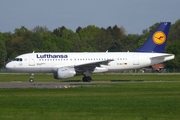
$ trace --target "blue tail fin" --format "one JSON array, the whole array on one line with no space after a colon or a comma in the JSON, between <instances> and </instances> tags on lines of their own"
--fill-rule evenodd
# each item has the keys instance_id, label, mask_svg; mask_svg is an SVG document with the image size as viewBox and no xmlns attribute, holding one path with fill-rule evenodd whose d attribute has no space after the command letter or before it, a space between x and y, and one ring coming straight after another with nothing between
<instances>
[{"instance_id":1,"label":"blue tail fin","mask_svg":"<svg viewBox=\"0 0 180 120\"><path fill-rule=\"evenodd\" d=\"M137 50L135 51L138 52L151 52L164 53L164 50L165 48L168 35L171 23L169 22L162 22L151 35L141 47Z\"/></svg>"}]
</instances>

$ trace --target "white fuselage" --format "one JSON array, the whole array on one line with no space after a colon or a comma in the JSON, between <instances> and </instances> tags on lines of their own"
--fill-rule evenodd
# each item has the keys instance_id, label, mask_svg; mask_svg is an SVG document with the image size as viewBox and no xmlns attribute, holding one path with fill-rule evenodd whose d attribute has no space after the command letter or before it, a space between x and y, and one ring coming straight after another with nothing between
<instances>
[{"instance_id":1,"label":"white fuselage","mask_svg":"<svg viewBox=\"0 0 180 120\"><path fill-rule=\"evenodd\" d=\"M85 65L86 69L87 68L89 64L94 63L101 61L112 60L107 64L102 64L93 71L93 73L108 72L114 72L131 69L141 68L149 66L155 64L174 59L174 55L173 54L159 53L149 53L129 52L94 52L90 53L32 53L24 54L19 56L13 61L9 62L6 66L6 68L15 72L30 73L51 73L56 72L59 67L73 67L81 65Z\"/></svg>"}]
</instances>

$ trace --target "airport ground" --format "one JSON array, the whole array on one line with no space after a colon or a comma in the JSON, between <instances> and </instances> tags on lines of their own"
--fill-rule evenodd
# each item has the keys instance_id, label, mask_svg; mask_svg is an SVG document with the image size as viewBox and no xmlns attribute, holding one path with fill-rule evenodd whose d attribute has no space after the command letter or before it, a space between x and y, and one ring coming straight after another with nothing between
<instances>
[{"instance_id":1,"label":"airport ground","mask_svg":"<svg viewBox=\"0 0 180 120\"><path fill-rule=\"evenodd\" d=\"M84 119L88 120L99 119L107 120L111 119L126 120L145 120L143 119L152 120L176 120L180 119L180 113L179 115L180 107L180 84L179 80L180 78L180 74L156 74L110 74L104 75L100 74L91 76L95 79L90 83L84 83L80 81L82 76L78 76L72 79L58 81L53 79L52 75L46 74L39 74L35 75L35 83L28 83L29 74L0 74L0 87L1 85L0 94L0 119L9 119L18 120L25 119L29 120L34 119L50 119L54 120L58 119Z\"/></svg>"}]
</instances>

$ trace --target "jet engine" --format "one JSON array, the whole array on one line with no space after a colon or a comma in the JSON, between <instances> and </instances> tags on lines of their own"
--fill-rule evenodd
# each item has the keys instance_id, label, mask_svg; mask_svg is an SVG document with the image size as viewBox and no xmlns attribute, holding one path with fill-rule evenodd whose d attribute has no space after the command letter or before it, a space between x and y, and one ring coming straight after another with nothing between
<instances>
[{"instance_id":1,"label":"jet engine","mask_svg":"<svg viewBox=\"0 0 180 120\"><path fill-rule=\"evenodd\" d=\"M55 79L62 79L74 77L76 74L76 72L74 68L62 67L60 68L58 68L57 72L53 73Z\"/></svg>"}]
</instances>

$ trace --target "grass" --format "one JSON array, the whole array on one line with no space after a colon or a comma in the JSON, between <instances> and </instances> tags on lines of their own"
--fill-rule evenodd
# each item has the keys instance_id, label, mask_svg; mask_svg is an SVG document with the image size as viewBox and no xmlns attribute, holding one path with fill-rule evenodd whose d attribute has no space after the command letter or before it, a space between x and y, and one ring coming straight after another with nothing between
<instances>
[{"instance_id":1,"label":"grass","mask_svg":"<svg viewBox=\"0 0 180 120\"><path fill-rule=\"evenodd\" d=\"M173 120L180 119L180 113L179 115L180 107L180 82L159 82L157 83L120 83L112 84L108 86L90 87L83 87L64 89L6 89L0 89L0 119L4 120L8 119L19 120L37 120L41 119L46 120L57 120L61 119L66 120L70 119L77 120L83 119L90 120L94 120L98 119L107 120L111 119L124 120L169 120L169 119Z\"/></svg>"},{"instance_id":2,"label":"grass","mask_svg":"<svg viewBox=\"0 0 180 120\"><path fill-rule=\"evenodd\" d=\"M137 81L141 80L146 81L160 81L158 82L127 82L105 83L108 85L88 86L80 86L75 88L49 89L37 89L33 88L19 89L0 89L0 119L5 120L25 120L41 120L39 119L48 120L60 120L58 119L67 120L71 119L76 120L84 120L82 119L91 120L107 120L111 119L116 120L167 120L180 120L180 113L179 115L180 108L180 84L179 80L180 78L180 74L112 74L104 75L99 74L95 75L91 75L94 81L117 81L122 80L133 81ZM5 82L17 81L28 82L29 74L0 74L0 82ZM59 82L58 80L54 80L52 75L46 74L35 74L35 82ZM60 80L60 82L67 81L80 81L82 76L78 76L71 79L64 80Z\"/></svg>"}]
</instances>

